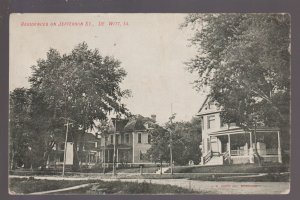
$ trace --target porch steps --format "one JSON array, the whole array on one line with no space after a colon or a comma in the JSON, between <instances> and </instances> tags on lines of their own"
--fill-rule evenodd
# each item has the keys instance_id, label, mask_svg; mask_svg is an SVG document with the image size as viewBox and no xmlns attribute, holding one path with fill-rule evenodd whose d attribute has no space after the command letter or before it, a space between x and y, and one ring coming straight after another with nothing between
<instances>
[{"instance_id":1,"label":"porch steps","mask_svg":"<svg viewBox=\"0 0 300 200\"><path fill-rule=\"evenodd\" d=\"M211 158L208 162L204 164L205 166L218 165L223 165L223 156L215 156L211 157Z\"/></svg>"}]
</instances>

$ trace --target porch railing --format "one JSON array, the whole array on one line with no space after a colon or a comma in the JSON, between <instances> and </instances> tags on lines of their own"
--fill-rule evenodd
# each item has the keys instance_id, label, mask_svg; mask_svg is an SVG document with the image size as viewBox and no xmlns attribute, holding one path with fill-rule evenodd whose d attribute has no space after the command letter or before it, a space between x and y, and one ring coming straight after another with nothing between
<instances>
[{"instance_id":1,"label":"porch railing","mask_svg":"<svg viewBox=\"0 0 300 200\"><path fill-rule=\"evenodd\" d=\"M240 156L249 155L249 151L247 150L231 150L231 155L234 156Z\"/></svg>"},{"instance_id":2,"label":"porch railing","mask_svg":"<svg viewBox=\"0 0 300 200\"><path fill-rule=\"evenodd\" d=\"M278 155L278 149L277 148L274 148L270 149L266 149L266 155Z\"/></svg>"},{"instance_id":3,"label":"porch railing","mask_svg":"<svg viewBox=\"0 0 300 200\"><path fill-rule=\"evenodd\" d=\"M203 163L205 164L210 160L212 156L211 151L209 151L203 158Z\"/></svg>"},{"instance_id":4,"label":"porch railing","mask_svg":"<svg viewBox=\"0 0 300 200\"><path fill-rule=\"evenodd\" d=\"M271 148L273 149L268 149L262 150L258 149L258 152L262 153L260 154L271 155L278 155L278 149L276 148ZM245 156L249 155L249 150L231 150L230 152L232 153L229 153L233 156Z\"/></svg>"},{"instance_id":5,"label":"porch railing","mask_svg":"<svg viewBox=\"0 0 300 200\"><path fill-rule=\"evenodd\" d=\"M230 156L229 151L226 151L223 155L223 161L225 161L229 163L230 163Z\"/></svg>"}]
</instances>

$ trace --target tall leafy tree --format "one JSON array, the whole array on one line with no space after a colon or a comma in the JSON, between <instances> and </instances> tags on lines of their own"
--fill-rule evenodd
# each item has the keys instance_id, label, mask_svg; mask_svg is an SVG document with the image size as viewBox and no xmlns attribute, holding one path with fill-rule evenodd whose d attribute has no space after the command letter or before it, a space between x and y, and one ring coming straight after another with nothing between
<instances>
[{"instance_id":1,"label":"tall leafy tree","mask_svg":"<svg viewBox=\"0 0 300 200\"><path fill-rule=\"evenodd\" d=\"M195 86L200 90L204 88L209 89L209 94L212 100L218 102L223 109L222 117L225 122L235 122L240 126L244 128L253 127L256 122L268 126L277 126L281 128L286 146L288 146L289 130L290 84L290 16L287 14L191 14L187 16L183 27L190 27L194 29L195 33L191 41L192 45L197 48L197 55L187 63L188 68L192 73L196 73L200 76L195 82Z\"/></svg>"},{"instance_id":2,"label":"tall leafy tree","mask_svg":"<svg viewBox=\"0 0 300 200\"><path fill-rule=\"evenodd\" d=\"M130 96L130 91L126 90L121 90L120 85L126 74L125 70L121 67L119 61L111 57L101 55L97 49L92 50L88 48L87 43L81 43L74 48L70 54L61 55L57 50L51 49L47 54L47 58L39 60L36 66L33 66L33 74L30 80L33 90L43 93L45 101L49 103L54 121L63 119L73 121L73 127L70 132L74 142L74 169L78 169L79 165L80 156L83 146L83 138L86 130L94 126L95 120L105 119L109 112L117 112L126 113L127 111L124 105L120 103L121 98ZM79 146L79 154L77 154L77 146Z\"/></svg>"},{"instance_id":3,"label":"tall leafy tree","mask_svg":"<svg viewBox=\"0 0 300 200\"><path fill-rule=\"evenodd\" d=\"M165 162L169 162L170 158L169 148L168 146L170 143L170 136L168 130L158 125L156 125L152 131L151 129L151 146L149 150L147 151L147 155L152 161L161 163L165 161Z\"/></svg>"},{"instance_id":4,"label":"tall leafy tree","mask_svg":"<svg viewBox=\"0 0 300 200\"><path fill-rule=\"evenodd\" d=\"M177 146L178 147L179 147L177 152L174 153L174 158L176 158L177 162L178 163L183 165L188 163L191 159L194 163L194 164L198 164L200 161L201 156L201 152L199 146L202 139L201 138L201 123L199 118L192 118L192 120L188 122L176 122L175 125L175 131L174 129L175 135L179 135L180 140L175 143L175 151Z\"/></svg>"},{"instance_id":5,"label":"tall leafy tree","mask_svg":"<svg viewBox=\"0 0 300 200\"><path fill-rule=\"evenodd\" d=\"M10 154L11 168L24 165L25 168L32 167L45 167L47 162L49 153L61 134L63 130L63 124L59 121L57 125L52 121L51 110L49 110L49 104L43 100L44 97L42 93L38 93L32 89L18 88L11 92L10 97L10 146L11 144Z\"/></svg>"},{"instance_id":6,"label":"tall leafy tree","mask_svg":"<svg viewBox=\"0 0 300 200\"><path fill-rule=\"evenodd\" d=\"M14 169L21 166L26 164L26 152L28 151L29 143L29 129L28 125L29 117L28 111L30 103L30 99L27 92L26 88L19 88L10 93L10 124L9 145L10 149L9 153L10 163L10 169Z\"/></svg>"},{"instance_id":7,"label":"tall leafy tree","mask_svg":"<svg viewBox=\"0 0 300 200\"><path fill-rule=\"evenodd\" d=\"M201 129L199 119L194 118L189 122L182 122L168 123L163 127L156 125L151 132L151 146L147 153L148 155L153 161L162 163L163 162L170 162L170 144L172 146L173 161L177 164L182 165L186 165L191 160L193 160L195 164L199 163L201 155L199 154L201 153L199 147L201 139Z\"/></svg>"}]
</instances>

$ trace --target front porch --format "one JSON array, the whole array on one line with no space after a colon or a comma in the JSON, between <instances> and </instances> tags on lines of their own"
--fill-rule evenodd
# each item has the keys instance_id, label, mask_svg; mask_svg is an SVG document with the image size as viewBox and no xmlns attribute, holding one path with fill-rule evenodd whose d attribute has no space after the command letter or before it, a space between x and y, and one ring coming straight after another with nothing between
<instances>
[{"instance_id":1,"label":"front porch","mask_svg":"<svg viewBox=\"0 0 300 200\"><path fill-rule=\"evenodd\" d=\"M121 145L116 145L115 150L115 160L117 165L121 164L125 164L132 163L132 147L127 145L123 145L123 144ZM114 147L113 145L109 145L105 147L102 147L100 153L101 157L101 161L104 165L105 164L113 163L114 155Z\"/></svg>"},{"instance_id":2,"label":"front porch","mask_svg":"<svg viewBox=\"0 0 300 200\"><path fill-rule=\"evenodd\" d=\"M259 156L263 162L277 162L282 163L281 149L280 140L280 134L279 130L275 129L263 129L261 128L256 130L256 134L252 131L246 132L241 129L218 132L210 134L208 139L209 145L208 144L209 149L206 155L202 157L202 164L204 165L209 164L209 160L217 160L212 157L223 157L218 160L218 164L233 164L252 163L256 162L257 156Z\"/></svg>"}]
</instances>

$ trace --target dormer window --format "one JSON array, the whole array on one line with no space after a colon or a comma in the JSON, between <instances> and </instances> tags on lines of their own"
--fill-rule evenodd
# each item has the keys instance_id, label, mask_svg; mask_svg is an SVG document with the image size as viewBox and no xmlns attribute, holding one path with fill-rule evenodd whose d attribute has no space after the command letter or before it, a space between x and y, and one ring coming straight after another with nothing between
<instances>
[{"instance_id":1,"label":"dormer window","mask_svg":"<svg viewBox=\"0 0 300 200\"><path fill-rule=\"evenodd\" d=\"M211 115L207 117L207 129L208 129L212 128L215 121L215 115Z\"/></svg>"}]
</instances>

